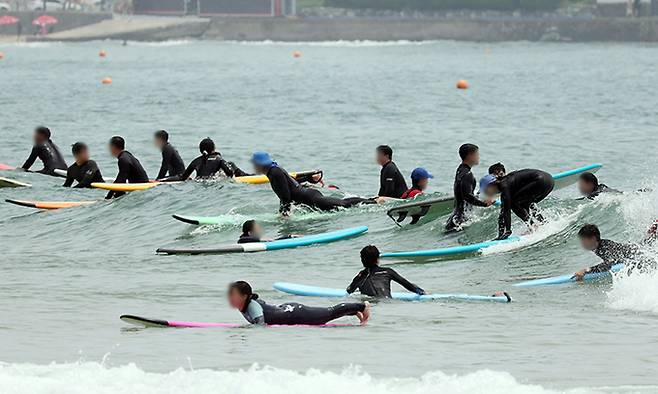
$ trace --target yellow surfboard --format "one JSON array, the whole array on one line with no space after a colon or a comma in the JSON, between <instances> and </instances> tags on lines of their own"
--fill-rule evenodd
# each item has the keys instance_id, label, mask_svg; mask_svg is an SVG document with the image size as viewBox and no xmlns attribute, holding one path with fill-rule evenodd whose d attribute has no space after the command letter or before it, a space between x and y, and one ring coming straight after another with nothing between
<instances>
[{"instance_id":1,"label":"yellow surfboard","mask_svg":"<svg viewBox=\"0 0 658 394\"><path fill-rule=\"evenodd\" d=\"M234 180L239 183L256 184L260 184L269 183L269 179L264 175L253 175L251 176L235 177ZM297 178L298 176L311 175L319 172L319 170L311 170L313 171L296 172L292 172L288 173L294 178Z\"/></svg>"},{"instance_id":2,"label":"yellow surfboard","mask_svg":"<svg viewBox=\"0 0 658 394\"><path fill-rule=\"evenodd\" d=\"M47 210L51 210L81 206L93 204L98 201L80 201L76 202L70 201L32 201L18 200L6 199L5 201L9 203L30 208L42 209Z\"/></svg>"},{"instance_id":3,"label":"yellow surfboard","mask_svg":"<svg viewBox=\"0 0 658 394\"><path fill-rule=\"evenodd\" d=\"M146 190L150 189L157 186L161 184L161 182L151 182L147 183L92 183L91 186L95 188L111 191L120 192L128 192Z\"/></svg>"}]
</instances>

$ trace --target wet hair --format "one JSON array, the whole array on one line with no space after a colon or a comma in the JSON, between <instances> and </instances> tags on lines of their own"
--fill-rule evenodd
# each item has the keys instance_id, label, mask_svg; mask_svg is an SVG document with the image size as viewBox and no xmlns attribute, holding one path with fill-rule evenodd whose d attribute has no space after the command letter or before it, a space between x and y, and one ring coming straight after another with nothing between
<instances>
[{"instance_id":1,"label":"wet hair","mask_svg":"<svg viewBox=\"0 0 658 394\"><path fill-rule=\"evenodd\" d=\"M466 160L467 157L471 154L476 152L480 149L477 145L468 143L460 146L459 151L459 155L462 160Z\"/></svg>"},{"instance_id":2,"label":"wet hair","mask_svg":"<svg viewBox=\"0 0 658 394\"><path fill-rule=\"evenodd\" d=\"M76 155L83 152L88 150L88 146L85 143L81 142L77 142L72 145L72 154L75 155Z\"/></svg>"},{"instance_id":3,"label":"wet hair","mask_svg":"<svg viewBox=\"0 0 658 394\"><path fill-rule=\"evenodd\" d=\"M213 140L209 138L206 138L201 141L199 145L199 149L202 154L209 154L215 150L215 145Z\"/></svg>"},{"instance_id":4,"label":"wet hair","mask_svg":"<svg viewBox=\"0 0 658 394\"><path fill-rule=\"evenodd\" d=\"M112 146L122 150L126 149L125 148L125 141L123 137L117 136L113 136L110 140L109 144Z\"/></svg>"},{"instance_id":5,"label":"wet hair","mask_svg":"<svg viewBox=\"0 0 658 394\"><path fill-rule=\"evenodd\" d=\"M388 157L390 161L391 160L392 160L393 155L393 151L391 147L387 145L381 145L376 148L376 152L380 153Z\"/></svg>"},{"instance_id":6,"label":"wet hair","mask_svg":"<svg viewBox=\"0 0 658 394\"><path fill-rule=\"evenodd\" d=\"M593 184L595 188L599 185L598 178L592 173L586 172L582 174L581 174L579 178L579 179L591 184Z\"/></svg>"},{"instance_id":7,"label":"wet hair","mask_svg":"<svg viewBox=\"0 0 658 394\"><path fill-rule=\"evenodd\" d=\"M154 137L162 141L167 142L168 142L169 136L168 132L164 130L159 130L154 133Z\"/></svg>"},{"instance_id":8,"label":"wet hair","mask_svg":"<svg viewBox=\"0 0 658 394\"><path fill-rule=\"evenodd\" d=\"M590 238L594 237L595 238L599 241L601 240L601 236L599 228L596 225L592 224L587 224L583 226L582 226L578 233L578 236L582 238Z\"/></svg>"},{"instance_id":9,"label":"wet hair","mask_svg":"<svg viewBox=\"0 0 658 394\"><path fill-rule=\"evenodd\" d=\"M248 233L252 231L255 226L256 222L255 220L248 220L244 222L242 228L243 235L248 235Z\"/></svg>"},{"instance_id":10,"label":"wet hair","mask_svg":"<svg viewBox=\"0 0 658 394\"><path fill-rule=\"evenodd\" d=\"M242 295L247 297L247 301L255 300L259 298L258 294L254 293L250 284L244 281L234 281L229 286L229 292L236 291ZM246 302L244 307L246 311L248 304L248 302Z\"/></svg>"},{"instance_id":11,"label":"wet hair","mask_svg":"<svg viewBox=\"0 0 658 394\"><path fill-rule=\"evenodd\" d=\"M44 137L49 140L51 137L51 133L50 129L44 126L38 126L40 127L36 127L34 131L38 134Z\"/></svg>"},{"instance_id":12,"label":"wet hair","mask_svg":"<svg viewBox=\"0 0 658 394\"><path fill-rule=\"evenodd\" d=\"M364 247L360 252L361 261L364 267L369 268L377 266L378 261L379 259L380 253L377 247L373 245L369 245Z\"/></svg>"},{"instance_id":13,"label":"wet hair","mask_svg":"<svg viewBox=\"0 0 658 394\"><path fill-rule=\"evenodd\" d=\"M488 170L488 174L495 175L500 172L506 173L506 170L503 164L499 162L490 166Z\"/></svg>"}]
</instances>

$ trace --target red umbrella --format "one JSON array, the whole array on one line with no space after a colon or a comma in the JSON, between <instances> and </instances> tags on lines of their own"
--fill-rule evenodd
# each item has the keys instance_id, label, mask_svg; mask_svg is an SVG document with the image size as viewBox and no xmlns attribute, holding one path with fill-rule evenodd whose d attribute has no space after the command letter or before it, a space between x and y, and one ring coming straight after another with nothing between
<instances>
[{"instance_id":1,"label":"red umbrella","mask_svg":"<svg viewBox=\"0 0 658 394\"><path fill-rule=\"evenodd\" d=\"M58 20L54 17L47 15L43 15L33 20L32 23L33 25L44 26L58 23Z\"/></svg>"},{"instance_id":2,"label":"red umbrella","mask_svg":"<svg viewBox=\"0 0 658 394\"><path fill-rule=\"evenodd\" d=\"M5 15L0 17L0 25L8 25L15 24L19 22L19 19L13 16L9 15Z\"/></svg>"}]
</instances>

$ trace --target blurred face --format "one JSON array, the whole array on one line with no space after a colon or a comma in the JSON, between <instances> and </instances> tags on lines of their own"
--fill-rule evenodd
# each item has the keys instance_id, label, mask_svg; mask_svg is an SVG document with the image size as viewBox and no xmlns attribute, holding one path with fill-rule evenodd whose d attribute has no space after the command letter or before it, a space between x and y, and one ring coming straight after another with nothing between
<instances>
[{"instance_id":1,"label":"blurred face","mask_svg":"<svg viewBox=\"0 0 658 394\"><path fill-rule=\"evenodd\" d=\"M378 151L376 151L376 156L375 154L376 161L379 165L383 165L389 162L390 161L387 155L384 154Z\"/></svg>"},{"instance_id":2,"label":"blurred face","mask_svg":"<svg viewBox=\"0 0 658 394\"><path fill-rule=\"evenodd\" d=\"M499 192L498 187L494 184L490 184L485 188L484 192L487 197L492 198L498 194Z\"/></svg>"},{"instance_id":3,"label":"blurred face","mask_svg":"<svg viewBox=\"0 0 658 394\"><path fill-rule=\"evenodd\" d=\"M236 290L234 289L229 289L227 296L229 303L229 304L232 308L240 310L244 309L245 304L246 302L247 296L243 295Z\"/></svg>"},{"instance_id":4,"label":"blurred face","mask_svg":"<svg viewBox=\"0 0 658 394\"><path fill-rule=\"evenodd\" d=\"M579 179L578 184L578 188L581 194L586 195L591 194L594 190L594 185L582 179Z\"/></svg>"},{"instance_id":5,"label":"blurred face","mask_svg":"<svg viewBox=\"0 0 658 394\"><path fill-rule=\"evenodd\" d=\"M156 137L154 139L154 144L157 148L162 149L166 143L161 139Z\"/></svg>"},{"instance_id":6,"label":"blurred face","mask_svg":"<svg viewBox=\"0 0 658 394\"><path fill-rule=\"evenodd\" d=\"M257 237L261 238L263 234L263 230L261 226L257 223L255 223L251 232L251 235Z\"/></svg>"},{"instance_id":7,"label":"blurred face","mask_svg":"<svg viewBox=\"0 0 658 394\"><path fill-rule=\"evenodd\" d=\"M422 190L426 190L428 186L429 181L430 180L426 178L426 179L419 180L417 183L418 187Z\"/></svg>"},{"instance_id":8,"label":"blurred face","mask_svg":"<svg viewBox=\"0 0 658 394\"><path fill-rule=\"evenodd\" d=\"M109 144L109 150L112 156L114 157L118 157L118 156L121 152L121 150L113 145L111 144Z\"/></svg>"},{"instance_id":9,"label":"blurred face","mask_svg":"<svg viewBox=\"0 0 658 394\"><path fill-rule=\"evenodd\" d=\"M85 162L89 160L89 154L88 150L82 150L82 151L75 155L74 156L76 162L81 163Z\"/></svg>"},{"instance_id":10,"label":"blurred face","mask_svg":"<svg viewBox=\"0 0 658 394\"><path fill-rule=\"evenodd\" d=\"M260 166L254 163L254 169L257 174L267 174L268 169L266 167Z\"/></svg>"},{"instance_id":11,"label":"blurred face","mask_svg":"<svg viewBox=\"0 0 658 394\"><path fill-rule=\"evenodd\" d=\"M470 154L466 157L466 162L470 165L472 166L479 165L480 161L480 155L479 150L476 151Z\"/></svg>"},{"instance_id":12,"label":"blurred face","mask_svg":"<svg viewBox=\"0 0 658 394\"><path fill-rule=\"evenodd\" d=\"M580 242L582 247L586 250L591 250L589 251L595 250L598 246L599 243L596 237L580 237Z\"/></svg>"},{"instance_id":13,"label":"blurred face","mask_svg":"<svg viewBox=\"0 0 658 394\"><path fill-rule=\"evenodd\" d=\"M45 142L46 138L40 134L36 132L34 132L33 136L33 140L36 144L40 144Z\"/></svg>"}]
</instances>

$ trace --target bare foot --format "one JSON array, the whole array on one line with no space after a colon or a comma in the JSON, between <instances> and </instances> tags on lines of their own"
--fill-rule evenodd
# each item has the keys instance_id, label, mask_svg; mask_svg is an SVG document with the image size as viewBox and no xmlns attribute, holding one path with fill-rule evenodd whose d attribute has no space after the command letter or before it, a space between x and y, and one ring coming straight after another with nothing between
<instances>
[{"instance_id":1,"label":"bare foot","mask_svg":"<svg viewBox=\"0 0 658 394\"><path fill-rule=\"evenodd\" d=\"M369 320L370 316L370 304L367 300L363 303L365 304L365 308L363 312L358 313L357 316L359 319L361 323L361 325L366 325Z\"/></svg>"}]
</instances>

